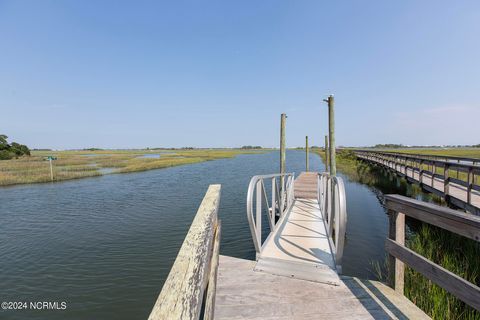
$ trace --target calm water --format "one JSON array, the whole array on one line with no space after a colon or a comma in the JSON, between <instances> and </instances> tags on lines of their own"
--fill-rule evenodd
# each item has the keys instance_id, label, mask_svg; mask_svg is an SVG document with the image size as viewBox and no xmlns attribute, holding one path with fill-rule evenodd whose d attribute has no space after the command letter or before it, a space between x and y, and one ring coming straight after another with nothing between
<instances>
[{"instance_id":1,"label":"calm water","mask_svg":"<svg viewBox=\"0 0 480 320\"><path fill-rule=\"evenodd\" d=\"M246 193L249 180L254 175L278 172L278 152L264 154L243 155L233 158L139 173L114 175L50 184L27 185L0 189L0 301L67 301L67 309L59 311L0 311L0 319L145 319L154 303L209 183L222 183L222 195L219 215L223 225L221 254L254 260L254 251L245 211ZM384 261L384 241L387 231L387 217L383 208L381 186L369 187L346 179L348 215L347 238L344 262L344 274L373 278L371 261ZM304 170L304 152L290 150L287 154L287 170L298 173ZM323 164L317 155L311 154L311 170L323 171ZM399 184L386 174L381 180L388 186Z\"/></svg>"}]
</instances>

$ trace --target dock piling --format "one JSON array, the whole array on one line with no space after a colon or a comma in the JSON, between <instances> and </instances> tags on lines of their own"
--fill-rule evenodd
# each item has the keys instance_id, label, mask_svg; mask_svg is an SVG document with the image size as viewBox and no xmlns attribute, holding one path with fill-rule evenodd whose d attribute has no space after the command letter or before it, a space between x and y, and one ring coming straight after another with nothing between
<instances>
[{"instance_id":1,"label":"dock piling","mask_svg":"<svg viewBox=\"0 0 480 320\"><path fill-rule=\"evenodd\" d=\"M281 116L280 140L280 172L281 174L285 174L286 170L286 144L285 139L286 119L287 117L285 113L282 113ZM281 194L283 194L284 186L284 180L282 176L281 181L281 187L280 185Z\"/></svg>"},{"instance_id":2,"label":"dock piling","mask_svg":"<svg viewBox=\"0 0 480 320\"><path fill-rule=\"evenodd\" d=\"M306 148L305 146L306 150L306 172L310 171L309 170L309 151L308 136L305 137L306 141Z\"/></svg>"},{"instance_id":3,"label":"dock piling","mask_svg":"<svg viewBox=\"0 0 480 320\"><path fill-rule=\"evenodd\" d=\"M330 174L333 176L337 175L336 174L336 158L335 141L335 137L334 132L335 134L334 121L334 99L333 95L330 95L327 100L328 105L329 121L329 159Z\"/></svg>"}]
</instances>

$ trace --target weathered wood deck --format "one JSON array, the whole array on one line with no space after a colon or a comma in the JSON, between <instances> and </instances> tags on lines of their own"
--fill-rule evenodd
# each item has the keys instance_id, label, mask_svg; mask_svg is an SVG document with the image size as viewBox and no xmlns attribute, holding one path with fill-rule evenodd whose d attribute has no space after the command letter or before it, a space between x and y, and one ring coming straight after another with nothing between
<instances>
[{"instance_id":1,"label":"weathered wood deck","mask_svg":"<svg viewBox=\"0 0 480 320\"><path fill-rule=\"evenodd\" d=\"M224 256L220 256L215 307L215 319L222 319L312 319L430 319L425 314L406 298L380 282L342 276L338 286L275 275L254 271L256 262L247 260Z\"/></svg>"},{"instance_id":2,"label":"weathered wood deck","mask_svg":"<svg viewBox=\"0 0 480 320\"><path fill-rule=\"evenodd\" d=\"M428 317L410 301L382 283L349 277L338 276L324 221L317 200L317 173L302 173L295 181L295 201L290 211L283 217L275 231L271 233L265 243L257 261L253 261L221 256L219 263L215 309L215 318L220 319L405 319L428 319Z\"/></svg>"}]
</instances>

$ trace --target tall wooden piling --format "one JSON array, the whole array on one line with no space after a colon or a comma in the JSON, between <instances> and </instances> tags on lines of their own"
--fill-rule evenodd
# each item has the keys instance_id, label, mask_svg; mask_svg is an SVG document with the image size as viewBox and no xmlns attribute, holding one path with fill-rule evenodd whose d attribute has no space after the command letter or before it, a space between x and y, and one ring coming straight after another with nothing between
<instances>
[{"instance_id":1,"label":"tall wooden piling","mask_svg":"<svg viewBox=\"0 0 480 320\"><path fill-rule=\"evenodd\" d=\"M330 174L333 176L337 175L336 174L336 156L335 143L334 112L334 99L333 95L330 95L327 100L328 104L329 122L329 157Z\"/></svg>"},{"instance_id":2,"label":"tall wooden piling","mask_svg":"<svg viewBox=\"0 0 480 320\"><path fill-rule=\"evenodd\" d=\"M282 113L281 116L280 137L280 172L281 174L285 174L286 170L286 146L285 137L286 119L287 117L285 113ZM283 193L284 180L283 175L281 178L281 190Z\"/></svg>"},{"instance_id":3,"label":"tall wooden piling","mask_svg":"<svg viewBox=\"0 0 480 320\"><path fill-rule=\"evenodd\" d=\"M306 151L306 172L310 171L309 170L309 149L308 136L305 137L306 141L305 140L306 147L305 145Z\"/></svg>"},{"instance_id":4,"label":"tall wooden piling","mask_svg":"<svg viewBox=\"0 0 480 320\"><path fill-rule=\"evenodd\" d=\"M329 172L329 150L328 135L325 135L325 160L325 171Z\"/></svg>"}]
</instances>

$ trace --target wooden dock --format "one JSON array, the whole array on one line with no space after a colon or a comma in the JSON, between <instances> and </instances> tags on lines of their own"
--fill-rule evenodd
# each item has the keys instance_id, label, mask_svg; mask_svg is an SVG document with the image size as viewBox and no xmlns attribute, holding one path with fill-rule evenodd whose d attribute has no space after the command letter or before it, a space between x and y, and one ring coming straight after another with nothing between
<instances>
[{"instance_id":1,"label":"wooden dock","mask_svg":"<svg viewBox=\"0 0 480 320\"><path fill-rule=\"evenodd\" d=\"M425 190L444 198L448 202L460 208L468 211L474 214L480 215L480 185L478 181L480 174L480 166L477 159L465 160L468 158L449 157L445 157L441 160L435 158L431 159L425 156L393 153L389 152L371 151L359 150L355 152L360 159L384 166L399 175L404 177L410 182L417 183Z\"/></svg>"},{"instance_id":2,"label":"wooden dock","mask_svg":"<svg viewBox=\"0 0 480 320\"><path fill-rule=\"evenodd\" d=\"M327 232L327 224L324 220L318 202L318 173L303 173L295 180L294 189L295 198L291 210L278 222L278 226L265 241L261 252L257 257L257 261L253 261L224 256L220 257L215 308L215 319L399 319L429 319L425 314L407 299L382 283L339 276L336 269L335 259Z\"/></svg>"},{"instance_id":3,"label":"wooden dock","mask_svg":"<svg viewBox=\"0 0 480 320\"><path fill-rule=\"evenodd\" d=\"M215 309L215 319L254 319L258 320L291 319L431 319L410 301L387 286L379 282L349 277L340 277L340 285L332 285L254 271L256 262L247 260L224 256L220 256Z\"/></svg>"},{"instance_id":4,"label":"wooden dock","mask_svg":"<svg viewBox=\"0 0 480 320\"><path fill-rule=\"evenodd\" d=\"M342 275L341 270L346 221L345 192L341 178L332 177L327 173L302 173L295 181L292 174L277 174L252 177L247 194L247 214L257 257L255 261L219 255L221 224L217 215L220 199L220 185L211 185L206 193L168 277L149 316L149 320L170 319L253 319L430 319L427 315L404 296L404 270L407 265L475 309L480 310L480 287L445 269L405 246L405 220L406 216L480 242L480 217L397 195L386 195L386 204L390 214L389 235L384 245L389 255L389 284ZM271 234L263 241L261 230L261 220L268 220Z\"/></svg>"}]
</instances>

